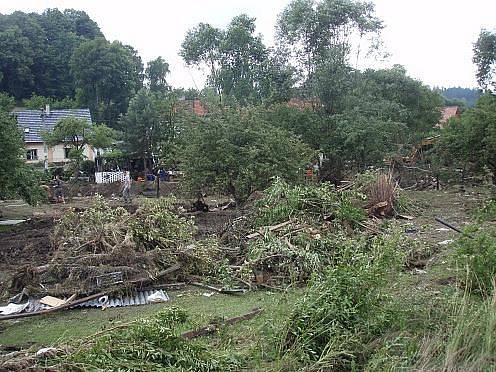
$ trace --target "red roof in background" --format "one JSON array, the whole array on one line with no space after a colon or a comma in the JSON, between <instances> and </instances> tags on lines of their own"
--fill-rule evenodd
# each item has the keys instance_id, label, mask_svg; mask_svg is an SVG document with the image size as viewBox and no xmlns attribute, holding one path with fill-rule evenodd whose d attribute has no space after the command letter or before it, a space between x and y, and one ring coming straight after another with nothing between
<instances>
[{"instance_id":1,"label":"red roof in background","mask_svg":"<svg viewBox=\"0 0 496 372\"><path fill-rule=\"evenodd\" d=\"M300 98L293 97L287 102L287 106L290 107L295 107L303 110L308 108L312 109L318 107L321 103L317 100L304 99Z\"/></svg>"},{"instance_id":2,"label":"red roof in background","mask_svg":"<svg viewBox=\"0 0 496 372\"><path fill-rule=\"evenodd\" d=\"M177 102L176 103L174 109L175 112L182 111L188 112L188 113L197 115L198 116L204 116L207 112L207 110L199 99L187 99L185 100L181 100Z\"/></svg>"},{"instance_id":3,"label":"red roof in background","mask_svg":"<svg viewBox=\"0 0 496 372\"><path fill-rule=\"evenodd\" d=\"M460 115L460 108L457 106L447 106L449 107L444 107L441 112L441 118L438 124L437 125L438 127L443 128L444 124L450 119L454 117L459 117Z\"/></svg>"}]
</instances>

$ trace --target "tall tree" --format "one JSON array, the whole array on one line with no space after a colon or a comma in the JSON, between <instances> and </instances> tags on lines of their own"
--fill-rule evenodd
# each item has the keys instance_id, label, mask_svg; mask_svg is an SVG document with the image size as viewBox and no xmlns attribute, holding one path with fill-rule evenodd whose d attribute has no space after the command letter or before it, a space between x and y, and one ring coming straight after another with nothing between
<instances>
[{"instance_id":1,"label":"tall tree","mask_svg":"<svg viewBox=\"0 0 496 372\"><path fill-rule=\"evenodd\" d=\"M300 81L306 89L306 94L311 96L315 93L313 89L314 79L320 79L324 76L346 73L347 68L351 63L350 58L353 52L357 57L361 48L360 42L364 38L368 38L369 44L378 36L382 27L382 22L374 15L374 7L373 3L351 0L294 0L282 11L277 24L277 40L281 49L287 51L295 62L300 72ZM343 78L334 78L340 85ZM331 94L329 98L333 98L335 94ZM317 80L317 84L323 85Z\"/></svg>"},{"instance_id":2,"label":"tall tree","mask_svg":"<svg viewBox=\"0 0 496 372\"><path fill-rule=\"evenodd\" d=\"M140 59L132 48L115 41L110 43L101 37L84 43L76 49L71 59L71 69L76 80L77 95L80 102L89 106L97 121L102 122L112 127L117 127L119 115L126 112L130 100L141 87L143 79L143 66Z\"/></svg>"},{"instance_id":3,"label":"tall tree","mask_svg":"<svg viewBox=\"0 0 496 372\"><path fill-rule=\"evenodd\" d=\"M477 170L489 169L492 175L493 183L496 186L496 96L488 92L479 99L475 107L467 110L458 118L451 119L450 123L443 128L441 132L441 140L437 147L438 152L446 163L457 163L465 167L470 166Z\"/></svg>"},{"instance_id":4,"label":"tall tree","mask_svg":"<svg viewBox=\"0 0 496 372\"><path fill-rule=\"evenodd\" d=\"M43 199L43 192L38 183L39 178L36 172L25 164L24 159L24 144L20 131L18 130L16 120L8 113L0 108L0 158L3 160L0 163L0 199L21 197L31 204L35 204Z\"/></svg>"},{"instance_id":5,"label":"tall tree","mask_svg":"<svg viewBox=\"0 0 496 372\"><path fill-rule=\"evenodd\" d=\"M174 96L170 94L165 95L152 92L146 89L142 89L134 96L129 105L128 112L121 118L121 126L123 130L126 143L127 151L131 157L142 159L145 168L149 166L148 159L161 154L162 148L172 141L175 134L175 130L173 120L173 110Z\"/></svg>"},{"instance_id":6,"label":"tall tree","mask_svg":"<svg viewBox=\"0 0 496 372\"><path fill-rule=\"evenodd\" d=\"M153 92L165 92L170 89L170 88L167 82L167 76L170 72L169 68L169 64L162 59L162 57L157 57L156 59L148 62L147 67L145 71L145 77L147 81L149 90Z\"/></svg>"},{"instance_id":7,"label":"tall tree","mask_svg":"<svg viewBox=\"0 0 496 372\"><path fill-rule=\"evenodd\" d=\"M478 39L474 45L474 54L473 61L477 67L477 80L481 88L486 89L490 87L496 90L496 79L494 78L496 71L496 32L493 33L486 30L481 30Z\"/></svg>"},{"instance_id":8,"label":"tall tree","mask_svg":"<svg viewBox=\"0 0 496 372\"><path fill-rule=\"evenodd\" d=\"M258 103L262 101L277 101L288 99L287 95L293 83L293 70L286 65L284 59L268 50L263 43L260 35L255 35L255 19L243 14L233 18L228 26L224 31L207 24L200 24L188 32L182 44L181 55L187 64L199 67L206 66L210 71L208 79L209 85L215 88L219 94L230 102L243 105Z\"/></svg>"},{"instance_id":9,"label":"tall tree","mask_svg":"<svg viewBox=\"0 0 496 372\"><path fill-rule=\"evenodd\" d=\"M220 57L220 45L223 38L223 31L210 25L211 24L200 23L198 26L188 31L182 44L180 54L186 63L187 65L200 67L203 66L207 66L210 72L209 77L209 83L218 90L217 94L221 94L220 88L217 83L217 70L219 69Z\"/></svg>"}]
</instances>

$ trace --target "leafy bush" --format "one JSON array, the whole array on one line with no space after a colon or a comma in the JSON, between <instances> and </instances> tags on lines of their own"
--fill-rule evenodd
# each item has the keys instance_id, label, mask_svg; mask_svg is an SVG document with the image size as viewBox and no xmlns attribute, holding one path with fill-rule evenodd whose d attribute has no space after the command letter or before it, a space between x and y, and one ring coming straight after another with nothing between
<instances>
[{"instance_id":1,"label":"leafy bush","mask_svg":"<svg viewBox=\"0 0 496 372\"><path fill-rule=\"evenodd\" d=\"M178 328L187 322L187 315L184 311L177 308L171 308L159 312L152 318L138 320L126 329L114 332L108 335L99 338L89 349L85 348L70 356L58 365L66 368L77 367L86 370L131 370L140 371L144 370L191 371L226 371L236 369L237 365L233 359L211 352L208 348L197 342L192 342L184 339L179 335Z\"/></svg>"},{"instance_id":2,"label":"leafy bush","mask_svg":"<svg viewBox=\"0 0 496 372\"><path fill-rule=\"evenodd\" d=\"M157 247L166 248L177 247L192 241L195 230L193 221L184 217L180 217L173 212L175 199L171 198L162 198L157 200L144 200L143 205L139 208L131 221L131 227L133 236L138 246L147 249L153 249Z\"/></svg>"},{"instance_id":3,"label":"leafy bush","mask_svg":"<svg viewBox=\"0 0 496 372\"><path fill-rule=\"evenodd\" d=\"M395 315L389 312L383 304L389 300L380 290L390 272L394 270L402 260L402 254L395 249L400 235L394 234L369 239L361 238L354 240L350 239L341 248L335 259L335 264L327 269L323 275L316 275L311 282L305 294L295 305L291 313L281 344L281 351L285 354L295 357L305 364L321 370L348 368L357 362L366 342L382 332L392 323Z\"/></svg>"},{"instance_id":4,"label":"leafy bush","mask_svg":"<svg viewBox=\"0 0 496 372\"><path fill-rule=\"evenodd\" d=\"M289 181L296 181L302 178L302 171L311 159L313 152L309 146L304 143L293 134L267 121L263 114L263 109L258 108L230 109L226 108L221 110L212 112L203 118L195 117L189 120L183 134L183 148L181 152L181 167L186 175L185 179L191 192L195 194L204 190L212 190L233 195L237 201L245 201L252 192L266 188L274 177L280 177Z\"/></svg>"},{"instance_id":5,"label":"leafy bush","mask_svg":"<svg viewBox=\"0 0 496 372\"><path fill-rule=\"evenodd\" d=\"M478 221L482 222L487 221L495 221L496 219L496 200L493 199L488 201L480 208L475 211L475 217L476 217Z\"/></svg>"},{"instance_id":6,"label":"leafy bush","mask_svg":"<svg viewBox=\"0 0 496 372\"><path fill-rule=\"evenodd\" d=\"M463 236L458 239L455 258L460 266L460 281L464 283L467 288L472 291L484 295L489 295L494 289L494 282L496 274L496 229L490 229L483 230L473 226L466 229Z\"/></svg>"},{"instance_id":7,"label":"leafy bush","mask_svg":"<svg viewBox=\"0 0 496 372\"><path fill-rule=\"evenodd\" d=\"M350 192L337 192L333 185L328 183L324 183L317 185L298 185L292 186L281 179L276 179L270 187L265 190L264 197L255 204L256 209L255 226L261 226L272 225L286 221L292 218L313 218L330 220L334 219L340 222L347 222L351 224L362 221L365 217L365 213L362 208L356 206L352 203L352 199L364 198L361 194Z\"/></svg>"}]
</instances>

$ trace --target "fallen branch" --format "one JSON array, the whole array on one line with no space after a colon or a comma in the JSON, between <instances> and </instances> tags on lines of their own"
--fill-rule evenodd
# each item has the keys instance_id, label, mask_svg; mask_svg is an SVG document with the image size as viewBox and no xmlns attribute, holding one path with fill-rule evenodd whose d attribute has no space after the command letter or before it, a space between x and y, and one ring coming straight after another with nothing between
<instances>
[{"instance_id":1,"label":"fallen branch","mask_svg":"<svg viewBox=\"0 0 496 372\"><path fill-rule=\"evenodd\" d=\"M218 293L229 294L233 295L241 293L243 293L246 291L243 289L227 289L219 288L212 286L196 282L190 282L190 284L197 287L206 289L214 291Z\"/></svg>"},{"instance_id":2,"label":"fallen branch","mask_svg":"<svg viewBox=\"0 0 496 372\"><path fill-rule=\"evenodd\" d=\"M137 279L127 282L128 283L136 285L140 285L157 280L159 278L165 276L178 270L181 268L181 264L176 264L158 273L153 277L143 278Z\"/></svg>"},{"instance_id":3,"label":"fallen branch","mask_svg":"<svg viewBox=\"0 0 496 372\"><path fill-rule=\"evenodd\" d=\"M192 330L182 333L181 337L189 340L195 338L206 335L214 333L222 326L228 325L232 325L241 321L251 319L260 314L264 310L260 308L255 308L251 311L243 315L231 318L230 318L219 324L217 323L213 323L196 330Z\"/></svg>"},{"instance_id":4,"label":"fallen branch","mask_svg":"<svg viewBox=\"0 0 496 372\"><path fill-rule=\"evenodd\" d=\"M279 230L284 227L288 225L293 221L289 220L288 221L275 225L266 227L264 228L260 228L260 231L258 232L253 233L246 236L247 239L252 239L262 235L264 230L264 229L268 229L268 231L275 231Z\"/></svg>"}]
</instances>

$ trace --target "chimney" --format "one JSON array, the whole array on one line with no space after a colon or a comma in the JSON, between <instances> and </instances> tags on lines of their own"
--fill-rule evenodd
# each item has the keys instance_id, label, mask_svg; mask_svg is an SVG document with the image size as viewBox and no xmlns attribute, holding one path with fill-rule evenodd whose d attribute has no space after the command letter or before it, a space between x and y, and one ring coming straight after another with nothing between
<instances>
[{"instance_id":1,"label":"chimney","mask_svg":"<svg viewBox=\"0 0 496 372\"><path fill-rule=\"evenodd\" d=\"M50 105L48 104L47 103L45 109L45 113L48 117L50 114Z\"/></svg>"}]
</instances>

